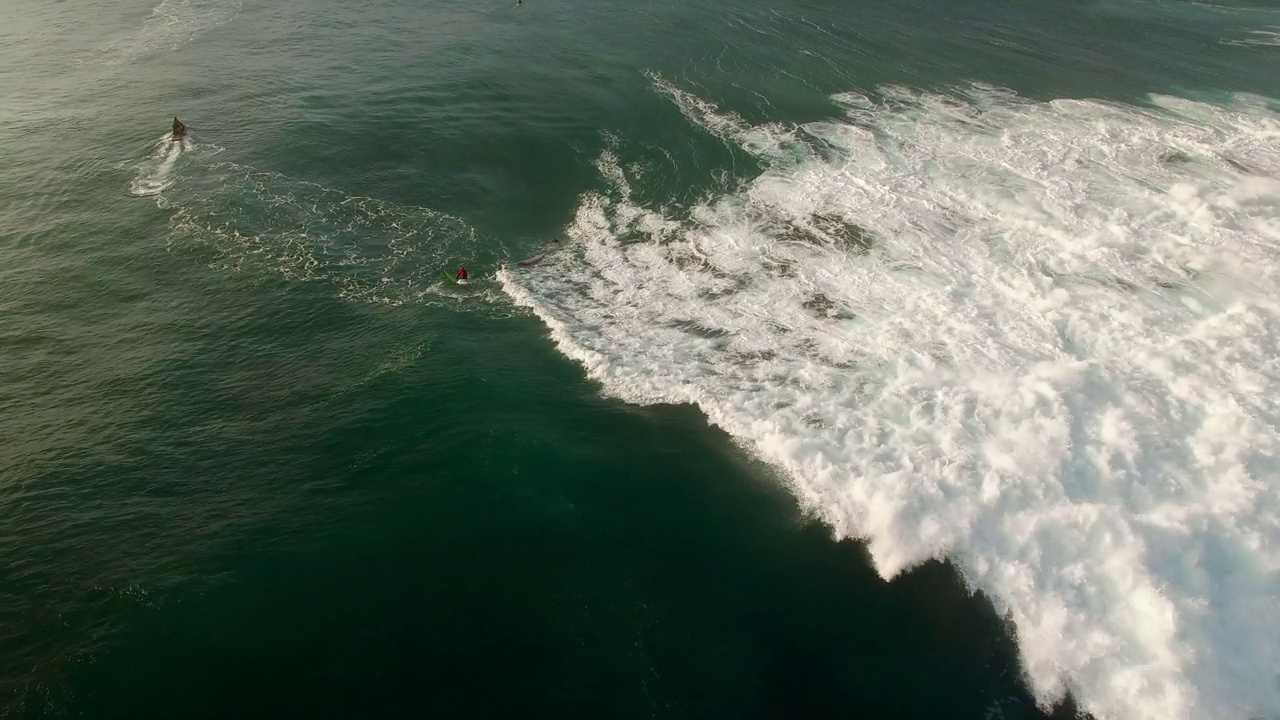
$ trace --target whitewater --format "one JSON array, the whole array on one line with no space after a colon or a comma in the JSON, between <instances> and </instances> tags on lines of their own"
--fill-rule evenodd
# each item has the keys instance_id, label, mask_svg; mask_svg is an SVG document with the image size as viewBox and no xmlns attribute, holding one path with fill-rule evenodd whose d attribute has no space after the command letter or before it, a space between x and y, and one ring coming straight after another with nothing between
<instances>
[{"instance_id":1,"label":"whitewater","mask_svg":"<svg viewBox=\"0 0 1280 720\"><path fill-rule=\"evenodd\" d=\"M878 572L888 580L929 559L945 558L1011 622L1028 684L1045 707L1069 693L1094 717L1123 720L1280 717L1280 358L1280 114L1270 100L1245 95L1210 103L1157 95L1144 107L1089 100L1030 101L1000 88L977 86L942 95L894 87L834 97L843 117L799 125L755 124L655 75L651 84L695 127L754 157L764 170L689 204L644 198L634 186L657 166L619 164L617 146L597 162L606 190L582 195L564 247L533 268L500 271L504 291L544 321L560 351L579 362L605 393L635 403L692 403L757 455L783 469L803 507L843 536L865 540Z\"/></svg>"},{"instance_id":2,"label":"whitewater","mask_svg":"<svg viewBox=\"0 0 1280 720\"><path fill-rule=\"evenodd\" d=\"M194 147L189 139L174 141L168 132L154 141L150 156L135 167L135 174L129 186L129 194L139 197L159 195L174 183L172 176L176 165L183 154L191 152Z\"/></svg>"}]
</instances>

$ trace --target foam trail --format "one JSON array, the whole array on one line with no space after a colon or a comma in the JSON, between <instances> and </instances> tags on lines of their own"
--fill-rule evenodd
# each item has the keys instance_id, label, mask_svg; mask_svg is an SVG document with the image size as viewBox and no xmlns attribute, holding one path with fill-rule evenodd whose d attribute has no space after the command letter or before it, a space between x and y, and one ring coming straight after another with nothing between
<instances>
[{"instance_id":1,"label":"foam trail","mask_svg":"<svg viewBox=\"0 0 1280 720\"><path fill-rule=\"evenodd\" d=\"M844 536L865 537L878 571L887 579L929 558L946 557L1014 623L1028 684L1046 706L1068 691L1094 716L1121 720L1280 717L1280 298L1280 117L1266 100L1241 96L1229 107L1156 96L1150 110L1078 99L1033 104L997 88L977 87L953 97L885 87L875 97L840 95L846 119L794 127L755 126L655 77L654 82L698 128L757 155L770 168L738 192L716 197L678 214L638 205L612 151L599 166L613 190L583 196L568 235L576 242L533 268L500 273L507 294L545 320L557 345L613 395L637 403L695 403L716 423L789 472L800 501Z\"/></svg>"},{"instance_id":2,"label":"foam trail","mask_svg":"<svg viewBox=\"0 0 1280 720\"><path fill-rule=\"evenodd\" d=\"M139 30L107 45L90 63L118 64L132 61L160 52L176 50L206 32L233 20L239 13L242 7L242 0L162 0L143 23Z\"/></svg>"},{"instance_id":3,"label":"foam trail","mask_svg":"<svg viewBox=\"0 0 1280 720\"><path fill-rule=\"evenodd\" d=\"M475 232L459 219L429 208L393 203L355 195L277 173L231 163L202 163L198 158L191 163L181 180L157 198L160 206L172 211L170 251L198 254L213 267L273 275L290 281L324 283L334 288L340 297L358 301L394 305L423 301L428 294L443 301L474 304L500 293L485 289L483 272L477 276L477 286L464 295L440 289L440 270L452 261L464 256L477 270L497 264L496 250L476 248Z\"/></svg>"},{"instance_id":4,"label":"foam trail","mask_svg":"<svg viewBox=\"0 0 1280 720\"><path fill-rule=\"evenodd\" d=\"M172 140L170 134L166 134L158 139L149 158L137 166L135 176L130 184L130 194L137 196L150 196L157 195L172 185L171 175L178 160L184 152L193 149L188 138L178 142Z\"/></svg>"},{"instance_id":5,"label":"foam trail","mask_svg":"<svg viewBox=\"0 0 1280 720\"><path fill-rule=\"evenodd\" d=\"M1244 46L1263 46L1280 47L1280 28L1269 28L1265 29L1250 30L1243 38L1225 39L1221 42L1225 44Z\"/></svg>"}]
</instances>

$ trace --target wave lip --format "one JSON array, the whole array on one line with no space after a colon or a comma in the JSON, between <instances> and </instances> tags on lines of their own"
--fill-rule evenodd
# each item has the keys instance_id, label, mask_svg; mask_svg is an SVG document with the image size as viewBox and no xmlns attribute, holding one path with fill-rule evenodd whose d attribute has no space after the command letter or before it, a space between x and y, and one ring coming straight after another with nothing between
<instances>
[{"instance_id":1,"label":"wave lip","mask_svg":"<svg viewBox=\"0 0 1280 720\"><path fill-rule=\"evenodd\" d=\"M763 159L768 169L741 189L712 198L679 215L638 202L629 184L635 175L607 151L598 165L611 190L583 196L568 234L575 243L533 268L500 273L506 293L543 319L561 351L580 362L607 393L629 401L695 403L716 423L789 472L798 499L842 535L866 539L878 571L887 579L932 557L948 557L1013 622L1030 688L1045 707L1069 692L1099 719L1280 717L1280 463L1280 299L1280 117L1261 99L1241 97L1229 107L1155 96L1149 109L1079 99L1033 104L999 88L975 87L951 97L889 86L874 96L842 95L845 119L796 127L756 126L655 76L654 84L697 128Z\"/></svg>"}]
</instances>

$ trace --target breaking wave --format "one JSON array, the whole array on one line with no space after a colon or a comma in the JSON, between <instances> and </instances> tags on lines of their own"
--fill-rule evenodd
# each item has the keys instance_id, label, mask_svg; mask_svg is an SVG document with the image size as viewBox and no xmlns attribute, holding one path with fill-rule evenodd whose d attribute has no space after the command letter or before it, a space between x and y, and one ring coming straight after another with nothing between
<instances>
[{"instance_id":1,"label":"breaking wave","mask_svg":"<svg viewBox=\"0 0 1280 720\"><path fill-rule=\"evenodd\" d=\"M544 320L558 346L613 395L635 403L690 403L788 473L802 504L844 536L865 538L878 571L887 579L931 558L949 558L1015 627L1027 682L1045 706L1069 692L1099 719L1280 718L1280 403L1280 114L1262 98L1238 97L1229 107L1155 96L1149 109L1082 99L1034 103L997 88L977 87L950 96L885 87L873 96L839 95L843 120L758 127L655 76L653 82L695 126L760 159L763 174L681 211L636 199L636 171L606 151L598 164L610 190L583 195L568 234L574 243L532 268L501 271L505 291Z\"/></svg>"}]
</instances>

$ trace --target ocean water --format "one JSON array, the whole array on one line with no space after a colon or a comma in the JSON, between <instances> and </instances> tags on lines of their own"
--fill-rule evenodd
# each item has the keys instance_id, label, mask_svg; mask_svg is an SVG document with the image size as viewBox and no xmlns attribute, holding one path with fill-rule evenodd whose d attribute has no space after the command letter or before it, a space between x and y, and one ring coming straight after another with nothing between
<instances>
[{"instance_id":1,"label":"ocean water","mask_svg":"<svg viewBox=\"0 0 1280 720\"><path fill-rule=\"evenodd\" d=\"M959 718L1280 719L1280 23L1280 6L1259 1L1007 0L848 2L413 1L263 3L252 0L5 1L0 25L0 718L397 717L435 713L492 717ZM175 114L191 129L180 144L165 135ZM464 263L473 280L457 286L442 275Z\"/></svg>"}]
</instances>

